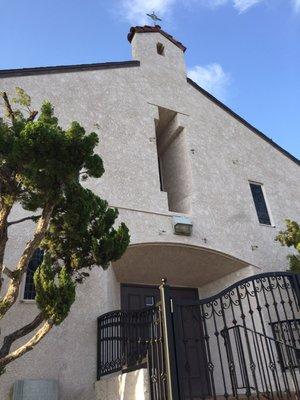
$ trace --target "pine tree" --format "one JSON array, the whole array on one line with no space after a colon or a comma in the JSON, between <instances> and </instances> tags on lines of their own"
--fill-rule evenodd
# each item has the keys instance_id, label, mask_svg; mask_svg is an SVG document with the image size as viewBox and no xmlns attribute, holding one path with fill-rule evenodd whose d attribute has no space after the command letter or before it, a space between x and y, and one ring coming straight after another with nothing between
<instances>
[{"instance_id":1,"label":"pine tree","mask_svg":"<svg viewBox=\"0 0 300 400\"><path fill-rule=\"evenodd\" d=\"M34 281L36 293L36 302L40 312L30 323L4 337L0 351L0 371L4 372L5 366L29 351L51 330L54 325L58 325L66 318L75 299L77 286L89 276L88 270L96 266L107 268L110 262L120 258L129 244L129 232L124 222L115 228L118 210L113 208L108 208L108 203L81 184L90 177L100 178L104 172L102 160L95 152L95 148L98 144L98 135L94 132L87 134L82 126L77 122L72 122L69 128L65 130L59 125L52 106L49 102L45 102L39 112L32 110L30 96L21 89L16 88L17 96L11 102L6 93L1 93L4 105L5 112L0 121L0 284L0 320L10 311L18 296L21 282L34 251L39 247L44 251L44 260L34 274ZM10 226L21 223L30 219L35 225L31 239L27 243L16 265L9 268L3 264ZM19 204L29 215L17 221L9 220L13 206ZM11 352L12 343L36 330L30 339Z\"/></svg>"},{"instance_id":2,"label":"pine tree","mask_svg":"<svg viewBox=\"0 0 300 400\"><path fill-rule=\"evenodd\" d=\"M286 222L286 228L284 231L280 231L278 235L275 240L280 242L283 246L294 247L297 253L298 254L292 254L288 256L290 267L289 269L291 272L300 273L300 227L298 223L294 221L287 219Z\"/></svg>"}]
</instances>

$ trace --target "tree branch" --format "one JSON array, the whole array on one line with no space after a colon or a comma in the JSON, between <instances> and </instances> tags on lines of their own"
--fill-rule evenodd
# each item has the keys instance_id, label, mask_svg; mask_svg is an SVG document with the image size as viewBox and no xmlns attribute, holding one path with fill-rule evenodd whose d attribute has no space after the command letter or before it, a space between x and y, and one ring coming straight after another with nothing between
<instances>
[{"instance_id":1,"label":"tree branch","mask_svg":"<svg viewBox=\"0 0 300 400\"><path fill-rule=\"evenodd\" d=\"M2 273L6 275L9 279L13 279L14 276L12 271L4 265L3 265L2 269Z\"/></svg>"},{"instance_id":2,"label":"tree branch","mask_svg":"<svg viewBox=\"0 0 300 400\"><path fill-rule=\"evenodd\" d=\"M28 264L35 250L39 245L44 236L48 226L52 213L54 206L53 202L46 204L43 210L42 214L37 223L34 235L32 239L28 242L18 263L14 272L14 279L10 281L7 291L4 297L0 301L0 319L2 318L15 302L17 299L22 278L23 275L26 270Z\"/></svg>"},{"instance_id":3,"label":"tree branch","mask_svg":"<svg viewBox=\"0 0 300 400\"><path fill-rule=\"evenodd\" d=\"M16 122L15 121L15 116L10 103L6 92L2 92L2 97L4 101L6 110L10 119L11 119L12 123Z\"/></svg>"},{"instance_id":4,"label":"tree branch","mask_svg":"<svg viewBox=\"0 0 300 400\"><path fill-rule=\"evenodd\" d=\"M13 205L4 204L6 203L2 202L0 212L0 291L1 293L2 283L2 273L3 263L6 245L8 239L7 232L7 219L10 213L12 206Z\"/></svg>"},{"instance_id":5,"label":"tree branch","mask_svg":"<svg viewBox=\"0 0 300 400\"><path fill-rule=\"evenodd\" d=\"M51 321L46 321L43 325L30 340L23 345L14 351L1 358L0 359L0 370L4 368L7 364L17 359L23 355L24 354L32 350L53 327L53 322Z\"/></svg>"},{"instance_id":6,"label":"tree branch","mask_svg":"<svg viewBox=\"0 0 300 400\"><path fill-rule=\"evenodd\" d=\"M12 225L16 224L29 220L35 221L37 219L41 217L41 215L37 215L37 216L32 215L32 216L25 217L15 221L11 221L7 222L7 227L8 227Z\"/></svg>"},{"instance_id":7,"label":"tree branch","mask_svg":"<svg viewBox=\"0 0 300 400\"><path fill-rule=\"evenodd\" d=\"M17 340L25 336L34 330L43 322L44 318L42 313L39 313L32 322L15 331L4 337L3 343L1 348L0 349L0 359L8 355L12 344Z\"/></svg>"},{"instance_id":8,"label":"tree branch","mask_svg":"<svg viewBox=\"0 0 300 400\"><path fill-rule=\"evenodd\" d=\"M36 117L38 113L38 111L30 111L30 114L28 118L27 117L27 122L29 122L33 121Z\"/></svg>"}]
</instances>

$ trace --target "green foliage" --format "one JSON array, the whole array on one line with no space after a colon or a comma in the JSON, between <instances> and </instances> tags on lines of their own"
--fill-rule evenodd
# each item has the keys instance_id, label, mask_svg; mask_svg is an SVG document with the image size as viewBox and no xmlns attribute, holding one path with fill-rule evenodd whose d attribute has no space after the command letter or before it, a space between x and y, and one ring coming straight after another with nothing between
<instances>
[{"instance_id":1,"label":"green foliage","mask_svg":"<svg viewBox=\"0 0 300 400\"><path fill-rule=\"evenodd\" d=\"M27 107L29 108L31 105L31 98L22 88L18 87L15 88L15 89L17 96L11 100L16 104L18 104L22 106Z\"/></svg>"},{"instance_id":2,"label":"green foliage","mask_svg":"<svg viewBox=\"0 0 300 400\"><path fill-rule=\"evenodd\" d=\"M41 246L52 255L53 259L58 260L62 260L68 272L75 272L76 279L80 281L83 276L80 271L83 269L90 269L95 265L100 265L104 268L108 267L108 262L117 260L125 251L129 243L129 235L127 227L122 222L116 230L113 226L118 216L118 212L116 209L108 208L107 202L101 199L88 189L84 188L78 183L74 183L65 188L64 195L55 208L49 227Z\"/></svg>"},{"instance_id":3,"label":"green foliage","mask_svg":"<svg viewBox=\"0 0 300 400\"><path fill-rule=\"evenodd\" d=\"M290 266L290 271L297 273L300 273L300 227L298 223L294 221L288 219L284 222L286 222L286 228L284 231L280 231L278 235L275 240L280 242L284 246L290 247L294 247L298 254L289 255L288 257Z\"/></svg>"},{"instance_id":4,"label":"green foliage","mask_svg":"<svg viewBox=\"0 0 300 400\"><path fill-rule=\"evenodd\" d=\"M53 321L55 325L60 324L67 316L71 307L75 300L75 284L72 279L72 275L68 273L65 267L62 267L57 274L53 266L53 261L48 253L46 253L43 262L34 274L34 282L36 290L36 297L35 299L38 306L43 313L45 319Z\"/></svg>"},{"instance_id":5,"label":"green foliage","mask_svg":"<svg viewBox=\"0 0 300 400\"><path fill-rule=\"evenodd\" d=\"M300 256L298 255L289 255L288 257L290 265L290 271L296 273L300 273Z\"/></svg>"},{"instance_id":6,"label":"green foliage","mask_svg":"<svg viewBox=\"0 0 300 400\"><path fill-rule=\"evenodd\" d=\"M98 137L96 133L86 134L85 130L77 122L73 122L68 130L63 130L58 124L58 119L54 116L53 107L49 102L44 102L38 119L34 121L28 121L21 113L17 114L15 121L11 124L1 121L0 126L0 169L7 172L10 178L13 173L14 179L4 179L1 196L11 195L16 201L20 201L24 209L34 211L42 207L46 201L59 199L63 194L65 185L78 180L80 171L84 170L89 177L100 178L104 171L101 158L93 152L98 142ZM25 99L20 101L22 105L26 103Z\"/></svg>"},{"instance_id":7,"label":"green foliage","mask_svg":"<svg viewBox=\"0 0 300 400\"><path fill-rule=\"evenodd\" d=\"M3 308L4 309L5 309L7 305L5 301L1 301L0 304L0 314Z\"/></svg>"},{"instance_id":8,"label":"green foliage","mask_svg":"<svg viewBox=\"0 0 300 400\"><path fill-rule=\"evenodd\" d=\"M41 209L50 204L54 207L48 228L40 246L45 250L45 259L34 275L36 290L36 302L46 318L59 325L67 315L75 299L76 286L89 275L88 271L94 266L108 267L109 263L121 257L128 245L130 239L128 229L123 223L114 228L119 211L108 207L108 203L81 184L90 177L100 178L104 172L102 160L95 152L99 137L95 132L87 133L78 122L72 122L67 130L60 127L52 106L48 101L43 104L39 114L31 109L31 98L22 89L17 88L17 97L12 101L25 109L28 115L24 115L24 110L12 110L6 105L6 117L0 119L0 196L2 204L20 203L25 210L34 211Z\"/></svg>"}]
</instances>

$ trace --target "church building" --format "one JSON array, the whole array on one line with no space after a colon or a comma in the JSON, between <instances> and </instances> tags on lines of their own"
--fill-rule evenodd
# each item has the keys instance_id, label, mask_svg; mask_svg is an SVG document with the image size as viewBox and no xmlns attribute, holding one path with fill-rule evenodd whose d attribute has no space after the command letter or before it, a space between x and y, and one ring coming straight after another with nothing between
<instances>
[{"instance_id":1,"label":"church building","mask_svg":"<svg viewBox=\"0 0 300 400\"><path fill-rule=\"evenodd\" d=\"M119 221L124 221L130 230L131 242L123 257L104 271L98 267L78 290L77 298L67 319L52 331L31 351L7 367L6 373L0 377L0 400L185 400L242 398L293 399L300 397L300 279L287 271L289 250L274 241L286 218L300 222L300 173L298 160L188 77L185 62L186 47L159 26L132 26L128 35L132 50L132 61L0 70L0 89L12 96L16 87L21 87L30 95L37 110L45 99L53 104L60 124L65 127L75 119L88 131L94 131L97 123L100 138L98 151L104 162L105 172L100 180L89 179L87 186L119 210ZM18 302L1 323L1 337L27 323L37 312L32 276L43 255L38 249L27 270ZM6 265L14 265L32 233L33 224L28 220L20 227L12 227L6 260ZM16 208L15 213L20 218L22 212Z\"/></svg>"}]
</instances>

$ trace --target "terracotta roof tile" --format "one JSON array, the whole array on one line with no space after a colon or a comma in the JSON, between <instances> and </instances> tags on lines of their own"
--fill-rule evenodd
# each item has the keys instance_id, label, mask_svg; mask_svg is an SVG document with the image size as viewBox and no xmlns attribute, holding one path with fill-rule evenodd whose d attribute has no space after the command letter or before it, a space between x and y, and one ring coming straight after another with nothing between
<instances>
[{"instance_id":1,"label":"terracotta roof tile","mask_svg":"<svg viewBox=\"0 0 300 400\"><path fill-rule=\"evenodd\" d=\"M180 42L178 41L169 34L167 32L163 31L159 25L151 26L146 25L144 26L139 26L131 27L129 33L127 37L130 44L136 32L137 33L143 33L154 32L162 34L165 37L178 47L184 52L186 51L186 47Z\"/></svg>"}]
</instances>

